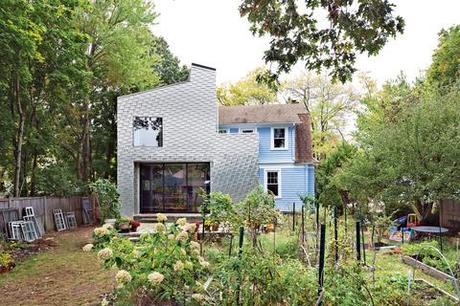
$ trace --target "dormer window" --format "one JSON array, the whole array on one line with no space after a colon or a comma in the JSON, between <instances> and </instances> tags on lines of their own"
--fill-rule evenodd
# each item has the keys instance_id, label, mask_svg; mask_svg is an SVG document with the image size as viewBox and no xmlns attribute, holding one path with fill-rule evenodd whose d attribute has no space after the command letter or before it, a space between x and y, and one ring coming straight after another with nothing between
<instances>
[{"instance_id":1,"label":"dormer window","mask_svg":"<svg viewBox=\"0 0 460 306\"><path fill-rule=\"evenodd\" d=\"M271 149L274 150L283 150L287 149L287 128L283 127L281 128L272 128L271 135Z\"/></svg>"},{"instance_id":2,"label":"dormer window","mask_svg":"<svg viewBox=\"0 0 460 306\"><path fill-rule=\"evenodd\" d=\"M133 145L136 146L163 147L163 129L162 118L158 117L145 117L135 116L133 122Z\"/></svg>"}]
</instances>

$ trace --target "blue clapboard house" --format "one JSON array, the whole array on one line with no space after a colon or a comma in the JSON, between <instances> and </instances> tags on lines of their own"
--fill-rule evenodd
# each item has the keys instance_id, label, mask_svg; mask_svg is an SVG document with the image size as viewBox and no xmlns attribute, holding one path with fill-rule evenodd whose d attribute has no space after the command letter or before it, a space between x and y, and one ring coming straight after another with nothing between
<instances>
[{"instance_id":1,"label":"blue clapboard house","mask_svg":"<svg viewBox=\"0 0 460 306\"><path fill-rule=\"evenodd\" d=\"M258 174L259 182L267 191L272 192L275 196L277 207L283 211L291 210L294 202L299 209L302 204L298 195L314 194L315 176L315 161L312 155L312 140L309 115L302 104L271 104L269 105L227 106L219 106L219 133L228 134L238 134L257 133L259 141L258 156Z\"/></svg>"}]
</instances>

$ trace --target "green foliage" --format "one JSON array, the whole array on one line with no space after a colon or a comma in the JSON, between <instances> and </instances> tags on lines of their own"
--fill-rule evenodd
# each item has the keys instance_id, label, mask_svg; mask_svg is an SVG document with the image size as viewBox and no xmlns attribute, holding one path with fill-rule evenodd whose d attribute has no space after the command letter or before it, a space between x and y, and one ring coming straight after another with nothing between
<instances>
[{"instance_id":1,"label":"green foliage","mask_svg":"<svg viewBox=\"0 0 460 306\"><path fill-rule=\"evenodd\" d=\"M439 41L437 50L433 53L433 62L427 72L427 81L431 83L443 86L449 85L459 80L460 76L459 60L460 58L460 25L456 25L446 30L442 30L439 35Z\"/></svg>"},{"instance_id":2,"label":"green foliage","mask_svg":"<svg viewBox=\"0 0 460 306\"><path fill-rule=\"evenodd\" d=\"M275 208L275 201L273 195L266 192L262 186L258 186L247 195L245 199L235 205L235 210L239 218L240 222L251 229L258 229L261 225L268 224L272 223L274 219L279 216L278 212Z\"/></svg>"},{"instance_id":3,"label":"green foliage","mask_svg":"<svg viewBox=\"0 0 460 306\"><path fill-rule=\"evenodd\" d=\"M276 91L265 84L257 81L257 77L264 72L264 68L257 68L249 73L246 77L233 84L217 88L217 98L220 104L229 106L240 105L268 104L271 103L276 102Z\"/></svg>"},{"instance_id":4,"label":"green foliage","mask_svg":"<svg viewBox=\"0 0 460 306\"><path fill-rule=\"evenodd\" d=\"M119 201L119 195L116 187L113 183L106 179L98 179L98 180L90 184L91 191L97 195L100 209L101 213L101 221L111 218L120 218L120 210L121 204Z\"/></svg>"},{"instance_id":5,"label":"green foliage","mask_svg":"<svg viewBox=\"0 0 460 306\"><path fill-rule=\"evenodd\" d=\"M140 294L148 297L152 304L170 302L189 305L194 303L194 299L204 298L203 291L203 285L207 275L209 263L203 258L199 256L199 244L191 239L192 237L188 232L191 228L189 223L179 227L171 223L167 226L160 223L156 225L156 233L145 233L141 235L140 241L134 244L127 239L116 236L112 237L108 243L104 243L97 254L107 268L116 267L119 271L116 277L118 286L115 292L116 303L135 303Z\"/></svg>"},{"instance_id":6,"label":"green foliage","mask_svg":"<svg viewBox=\"0 0 460 306\"><path fill-rule=\"evenodd\" d=\"M333 178L335 174L340 173L347 162L355 156L356 152L356 147L343 141L342 144L338 146L336 150L330 153L327 157L319 166L316 173L316 181L318 196L318 200L323 206L332 207L336 206L340 207L349 203L342 203L342 194L346 193L346 189L341 188Z\"/></svg>"},{"instance_id":7,"label":"green foliage","mask_svg":"<svg viewBox=\"0 0 460 306\"><path fill-rule=\"evenodd\" d=\"M310 305L314 304L316 287L315 279L313 270L307 270L300 262L295 260L283 262L278 256L262 256L257 252L249 250L244 252L240 257L228 257L223 259L217 266L214 273L215 279L211 285L211 290L215 292L213 299L218 305L234 305L238 300L238 288L240 292L242 305L275 305L279 303L286 303L290 305Z\"/></svg>"},{"instance_id":8,"label":"green foliage","mask_svg":"<svg viewBox=\"0 0 460 306\"><path fill-rule=\"evenodd\" d=\"M209 213L205 218L213 223L233 222L236 218L233 203L230 195L219 192L211 192L206 198L205 206Z\"/></svg>"},{"instance_id":9,"label":"green foliage","mask_svg":"<svg viewBox=\"0 0 460 306\"><path fill-rule=\"evenodd\" d=\"M449 267L453 272L457 272L457 255L454 250L448 250L446 249L442 252L444 256L445 260L441 257L440 253L440 249L439 242L435 240L425 241L413 243L405 244L401 246L402 252L406 255L413 257L418 260L428 265L446 273L450 275Z\"/></svg>"},{"instance_id":10,"label":"green foliage","mask_svg":"<svg viewBox=\"0 0 460 306\"><path fill-rule=\"evenodd\" d=\"M402 17L393 15L394 4L384 0L368 1L336 1L332 3L327 1L313 1L299 2L291 0L282 2L274 0L266 1L242 0L239 8L241 16L246 16L251 25L251 31L255 34L261 36L267 35L271 38L270 47L265 53L264 58L266 62L272 62L277 64L275 78L282 72L288 72L299 61L305 61L305 65L308 70L330 69L333 77L343 82L350 79L353 72L357 54L366 52L370 55L376 55L383 47L390 37L394 37L404 29L404 21ZM325 16L328 22L320 22L319 16Z\"/></svg>"}]
</instances>

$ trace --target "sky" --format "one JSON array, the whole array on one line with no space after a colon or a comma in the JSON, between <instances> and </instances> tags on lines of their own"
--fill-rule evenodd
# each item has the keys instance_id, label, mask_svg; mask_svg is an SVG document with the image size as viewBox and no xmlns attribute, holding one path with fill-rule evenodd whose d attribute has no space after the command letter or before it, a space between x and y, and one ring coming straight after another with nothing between
<instances>
[{"instance_id":1,"label":"sky","mask_svg":"<svg viewBox=\"0 0 460 306\"><path fill-rule=\"evenodd\" d=\"M172 51L183 63L190 66L191 62L217 68L217 84L221 84L238 80L255 68L264 64L263 53L268 47L268 39L253 36L249 29L249 24L245 18L241 18L238 11L238 6L241 1L233 0L155 0L156 10L159 14L156 25L151 28L153 32L164 37L170 45ZM422 74L424 69L431 63L432 52L436 48L439 31L460 22L460 0L393 0L397 5L395 11L405 19L406 23L405 33L389 41L377 56L359 55L356 67L361 71L366 72L380 84L387 80L396 78L402 70L410 81ZM300 73L303 67L297 66L292 74Z\"/></svg>"}]
</instances>

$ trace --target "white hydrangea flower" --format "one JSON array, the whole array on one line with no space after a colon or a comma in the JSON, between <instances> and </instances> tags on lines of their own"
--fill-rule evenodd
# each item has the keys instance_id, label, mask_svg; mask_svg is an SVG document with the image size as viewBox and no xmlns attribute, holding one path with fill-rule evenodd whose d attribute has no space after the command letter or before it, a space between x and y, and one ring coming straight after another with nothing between
<instances>
[{"instance_id":1,"label":"white hydrangea flower","mask_svg":"<svg viewBox=\"0 0 460 306\"><path fill-rule=\"evenodd\" d=\"M118 271L115 277L117 283L120 285L127 283L129 283L132 279L132 277L128 271L124 270L119 270L121 271Z\"/></svg>"},{"instance_id":2,"label":"white hydrangea flower","mask_svg":"<svg viewBox=\"0 0 460 306\"><path fill-rule=\"evenodd\" d=\"M181 232L177 235L175 239L178 241L184 241L188 239L188 235L187 232L181 231L183 232Z\"/></svg>"},{"instance_id":3,"label":"white hydrangea flower","mask_svg":"<svg viewBox=\"0 0 460 306\"><path fill-rule=\"evenodd\" d=\"M109 224L107 223L103 225L104 226L101 226L107 230L112 230L114 228L112 224Z\"/></svg>"},{"instance_id":4,"label":"white hydrangea flower","mask_svg":"<svg viewBox=\"0 0 460 306\"><path fill-rule=\"evenodd\" d=\"M107 228L101 227L97 227L99 228L95 228L93 232L96 237L101 237L109 234L109 230Z\"/></svg>"},{"instance_id":5,"label":"white hydrangea flower","mask_svg":"<svg viewBox=\"0 0 460 306\"><path fill-rule=\"evenodd\" d=\"M210 263L203 258L202 256L198 256L198 258L199 262L202 267L207 268L209 267Z\"/></svg>"},{"instance_id":6,"label":"white hydrangea flower","mask_svg":"<svg viewBox=\"0 0 460 306\"><path fill-rule=\"evenodd\" d=\"M154 285L160 284L164 279L164 275L158 272L153 272L148 275L148 280Z\"/></svg>"},{"instance_id":7,"label":"white hydrangea flower","mask_svg":"<svg viewBox=\"0 0 460 306\"><path fill-rule=\"evenodd\" d=\"M105 298L101 301L101 306L108 306L109 305L109 301Z\"/></svg>"},{"instance_id":8,"label":"white hydrangea flower","mask_svg":"<svg viewBox=\"0 0 460 306\"><path fill-rule=\"evenodd\" d=\"M192 294L192 299L193 299L198 302L200 302L204 301L205 297L203 294L195 293L196 294Z\"/></svg>"},{"instance_id":9,"label":"white hydrangea flower","mask_svg":"<svg viewBox=\"0 0 460 306\"><path fill-rule=\"evenodd\" d=\"M155 231L158 233L164 233L166 230L166 228L164 224L160 223L156 223L155 226Z\"/></svg>"},{"instance_id":10,"label":"white hydrangea flower","mask_svg":"<svg viewBox=\"0 0 460 306\"><path fill-rule=\"evenodd\" d=\"M174 271L180 271L184 269L184 263L182 261L178 260L178 262L177 260L173 267Z\"/></svg>"},{"instance_id":11,"label":"white hydrangea flower","mask_svg":"<svg viewBox=\"0 0 460 306\"><path fill-rule=\"evenodd\" d=\"M112 257L113 253L111 249L109 248L105 248L101 250L98 253L98 258L103 260L110 259L108 258Z\"/></svg>"},{"instance_id":12,"label":"white hydrangea flower","mask_svg":"<svg viewBox=\"0 0 460 306\"><path fill-rule=\"evenodd\" d=\"M90 252L94 246L93 244L87 244L81 249L85 252Z\"/></svg>"},{"instance_id":13,"label":"white hydrangea flower","mask_svg":"<svg viewBox=\"0 0 460 306\"><path fill-rule=\"evenodd\" d=\"M168 220L166 219L168 219L166 215L161 213L157 213L156 215L158 223L159 222L164 222Z\"/></svg>"},{"instance_id":14,"label":"white hydrangea flower","mask_svg":"<svg viewBox=\"0 0 460 306\"><path fill-rule=\"evenodd\" d=\"M174 234L169 234L168 237L169 240L174 240L175 238Z\"/></svg>"},{"instance_id":15,"label":"white hydrangea flower","mask_svg":"<svg viewBox=\"0 0 460 306\"><path fill-rule=\"evenodd\" d=\"M200 245L199 243L195 241L191 241L190 244L191 249L194 250L198 249L198 250L200 249Z\"/></svg>"},{"instance_id":16,"label":"white hydrangea flower","mask_svg":"<svg viewBox=\"0 0 460 306\"><path fill-rule=\"evenodd\" d=\"M180 226L184 226L188 223L187 222L186 218L179 218L178 220L177 218L176 224Z\"/></svg>"},{"instance_id":17,"label":"white hydrangea flower","mask_svg":"<svg viewBox=\"0 0 460 306\"><path fill-rule=\"evenodd\" d=\"M196 228L196 224L194 223L188 223L183 226L183 231L191 232L192 233L194 232Z\"/></svg>"},{"instance_id":18,"label":"white hydrangea flower","mask_svg":"<svg viewBox=\"0 0 460 306\"><path fill-rule=\"evenodd\" d=\"M186 256L187 254L186 250L182 248L181 247L180 251L183 256Z\"/></svg>"}]
</instances>

